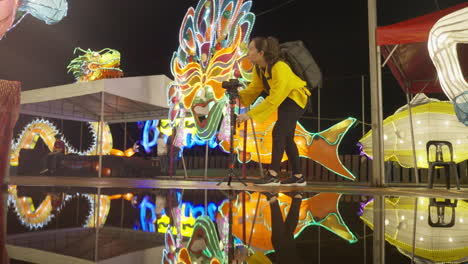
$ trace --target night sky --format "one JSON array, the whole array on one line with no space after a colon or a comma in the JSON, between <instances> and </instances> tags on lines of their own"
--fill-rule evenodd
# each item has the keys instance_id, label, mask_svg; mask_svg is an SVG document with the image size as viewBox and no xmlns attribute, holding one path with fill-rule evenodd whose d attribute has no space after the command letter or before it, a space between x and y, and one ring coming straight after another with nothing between
<instances>
[{"instance_id":1,"label":"night sky","mask_svg":"<svg viewBox=\"0 0 468 264\"><path fill-rule=\"evenodd\" d=\"M39 88L75 82L73 76L67 73L66 66L76 55L72 54L75 47L96 50L111 48L121 52L121 66L126 76L136 76L164 74L173 79L169 67L173 52L177 49L179 29L184 15L190 6L196 7L198 1L192 0L151 1L147 0L134 1L113 0L69 0L68 15L58 24L48 25L29 15L19 25L8 33L0 42L0 79L17 80L23 82L23 90ZM351 116L361 119L361 75L365 76L366 91L364 104L366 112L365 121L370 124L370 108L368 80L368 49L367 0L340 1L280 0L254 0L252 10L257 16L251 36L275 36L282 42L294 40L303 40L321 68L324 75L324 85L321 95L321 119L342 119ZM448 7L465 1L459 0L430 1L426 0L387 0L378 2L378 25L387 25ZM384 118L406 103L405 96L388 70L384 69L383 76ZM355 143L361 135L361 127L356 127L350 134L345 152L353 152ZM316 111L308 115L301 121L308 130L317 131ZM338 121L322 121L321 130L326 128ZM117 147L121 143L114 137ZM313 93L317 102L317 93Z\"/></svg>"}]
</instances>

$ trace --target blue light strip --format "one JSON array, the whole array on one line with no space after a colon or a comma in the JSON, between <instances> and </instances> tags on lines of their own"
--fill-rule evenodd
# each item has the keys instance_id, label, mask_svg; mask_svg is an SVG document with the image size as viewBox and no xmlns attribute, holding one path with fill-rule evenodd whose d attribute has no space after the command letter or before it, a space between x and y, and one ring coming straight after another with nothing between
<instances>
[{"instance_id":1,"label":"blue light strip","mask_svg":"<svg viewBox=\"0 0 468 264\"><path fill-rule=\"evenodd\" d=\"M157 126L159 122L159 120L146 120L144 126L143 131L141 144L144 148L147 153L150 153L152 149L156 144L157 139L159 135L159 131L157 128ZM151 141L149 141L150 133L150 131L153 131L153 137Z\"/></svg>"}]
</instances>

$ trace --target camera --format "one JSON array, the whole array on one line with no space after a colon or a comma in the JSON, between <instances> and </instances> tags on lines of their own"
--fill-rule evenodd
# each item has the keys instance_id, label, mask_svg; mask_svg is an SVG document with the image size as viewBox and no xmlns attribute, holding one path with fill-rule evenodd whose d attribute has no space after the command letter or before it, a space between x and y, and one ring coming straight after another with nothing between
<instances>
[{"instance_id":1,"label":"camera","mask_svg":"<svg viewBox=\"0 0 468 264\"><path fill-rule=\"evenodd\" d=\"M242 86L242 84L236 79L231 79L228 81L223 81L222 84L222 88L226 89L227 92L231 98L232 99L237 98L238 96L238 87Z\"/></svg>"}]
</instances>

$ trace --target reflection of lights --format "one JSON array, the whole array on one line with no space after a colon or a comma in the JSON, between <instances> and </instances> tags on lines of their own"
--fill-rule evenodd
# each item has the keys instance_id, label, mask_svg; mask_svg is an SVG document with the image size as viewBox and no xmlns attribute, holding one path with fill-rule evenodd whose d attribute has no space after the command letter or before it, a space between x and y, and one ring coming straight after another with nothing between
<instances>
[{"instance_id":1,"label":"reflection of lights","mask_svg":"<svg viewBox=\"0 0 468 264\"><path fill-rule=\"evenodd\" d=\"M420 220L424 220L424 216L421 215L420 218Z\"/></svg>"},{"instance_id":2,"label":"reflection of lights","mask_svg":"<svg viewBox=\"0 0 468 264\"><path fill-rule=\"evenodd\" d=\"M425 238L421 237L420 236L419 241L423 242L421 241L424 241L424 239Z\"/></svg>"},{"instance_id":3,"label":"reflection of lights","mask_svg":"<svg viewBox=\"0 0 468 264\"><path fill-rule=\"evenodd\" d=\"M170 219L164 209L162 210L160 219L156 219L156 205L146 195L138 206L140 209L140 220L142 231L155 232L154 224L156 221L158 232L165 233L170 222ZM180 218L181 231L183 236L190 237L193 232L193 223L195 223L195 219L205 215L205 209L203 205L194 205L189 202L180 202L181 196L178 191L177 194L179 201L179 206L181 213ZM211 202L208 205L207 211L208 215L214 223L216 220L216 212L218 211L218 207L215 203ZM151 219L145 219L149 209L151 215ZM132 204L138 202L135 195L132 200ZM173 226L173 233L177 232L177 229Z\"/></svg>"},{"instance_id":4,"label":"reflection of lights","mask_svg":"<svg viewBox=\"0 0 468 264\"><path fill-rule=\"evenodd\" d=\"M449 237L448 240L449 242L453 242L453 238L451 237Z\"/></svg>"},{"instance_id":5,"label":"reflection of lights","mask_svg":"<svg viewBox=\"0 0 468 264\"><path fill-rule=\"evenodd\" d=\"M401 220L405 220L405 216L403 214L401 217Z\"/></svg>"},{"instance_id":6,"label":"reflection of lights","mask_svg":"<svg viewBox=\"0 0 468 264\"><path fill-rule=\"evenodd\" d=\"M145 231L154 232L155 230L154 222L156 221L155 206L154 204L149 201L149 197L145 196L139 206L140 210L140 221L142 230ZM149 210L151 214L151 218L147 220L146 214L147 216L147 210Z\"/></svg>"},{"instance_id":7,"label":"reflection of lights","mask_svg":"<svg viewBox=\"0 0 468 264\"><path fill-rule=\"evenodd\" d=\"M386 226L389 225L389 220L387 219L385 219L385 224Z\"/></svg>"},{"instance_id":8,"label":"reflection of lights","mask_svg":"<svg viewBox=\"0 0 468 264\"><path fill-rule=\"evenodd\" d=\"M386 135L384 135L384 140L387 140L388 138L388 136Z\"/></svg>"},{"instance_id":9,"label":"reflection of lights","mask_svg":"<svg viewBox=\"0 0 468 264\"><path fill-rule=\"evenodd\" d=\"M461 219L460 217L459 222L462 223L464 222L462 217Z\"/></svg>"},{"instance_id":10,"label":"reflection of lights","mask_svg":"<svg viewBox=\"0 0 468 264\"><path fill-rule=\"evenodd\" d=\"M131 193L126 193L128 194L124 194L123 198L128 201L129 201L133 198L133 194Z\"/></svg>"}]
</instances>

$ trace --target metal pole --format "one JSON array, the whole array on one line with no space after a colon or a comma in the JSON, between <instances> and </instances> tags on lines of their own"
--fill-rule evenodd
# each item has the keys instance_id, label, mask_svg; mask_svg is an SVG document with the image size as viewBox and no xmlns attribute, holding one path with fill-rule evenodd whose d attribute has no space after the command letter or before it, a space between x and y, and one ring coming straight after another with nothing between
<instances>
[{"instance_id":1,"label":"metal pole","mask_svg":"<svg viewBox=\"0 0 468 264\"><path fill-rule=\"evenodd\" d=\"M96 263L97 263L99 259L99 232L100 226L99 226L100 206L100 199L101 189L102 188L98 187L97 197L97 206L95 206L95 210L94 214L95 218L94 220L95 228L95 235L96 233L95 240L95 249L94 254L95 252L94 259ZM94 202L96 203L96 199Z\"/></svg>"},{"instance_id":2,"label":"metal pole","mask_svg":"<svg viewBox=\"0 0 468 264\"><path fill-rule=\"evenodd\" d=\"M205 182L208 178L207 174L208 172L208 160L209 144L209 140L206 141L205 154L205 163L204 178Z\"/></svg>"},{"instance_id":3,"label":"metal pole","mask_svg":"<svg viewBox=\"0 0 468 264\"><path fill-rule=\"evenodd\" d=\"M184 179L187 179L188 178L186 166L185 162L184 157L183 151L182 150L181 157L182 163L184 171Z\"/></svg>"},{"instance_id":4,"label":"metal pole","mask_svg":"<svg viewBox=\"0 0 468 264\"><path fill-rule=\"evenodd\" d=\"M83 130L82 132L83 128L83 122L80 122L80 142L79 149L80 153L82 151L83 135Z\"/></svg>"},{"instance_id":5,"label":"metal pole","mask_svg":"<svg viewBox=\"0 0 468 264\"><path fill-rule=\"evenodd\" d=\"M244 123L244 127L243 144L243 148L242 165L242 173L243 179L245 179L247 178L246 167L246 161L247 143L247 121L245 121ZM245 244L245 239L243 241Z\"/></svg>"},{"instance_id":6,"label":"metal pole","mask_svg":"<svg viewBox=\"0 0 468 264\"><path fill-rule=\"evenodd\" d=\"M366 235L367 237L366 231L367 227L365 222L363 222L363 236L364 252L364 262L362 263L366 264L367 262L367 244L366 239L367 241Z\"/></svg>"},{"instance_id":7,"label":"metal pole","mask_svg":"<svg viewBox=\"0 0 468 264\"><path fill-rule=\"evenodd\" d=\"M322 263L321 262L321 253L320 255L321 251L321 228L319 225L318 230L318 264Z\"/></svg>"},{"instance_id":8,"label":"metal pole","mask_svg":"<svg viewBox=\"0 0 468 264\"><path fill-rule=\"evenodd\" d=\"M368 19L369 41L370 86L371 96L371 110L372 128L373 164L372 186L381 187L384 185L384 168L383 145L383 124L382 103L380 55L380 50L376 42L377 16L377 7L376 0L368 0ZM382 196L375 196L374 205L374 214L373 257L373 263L385 264L385 248L384 209L384 200Z\"/></svg>"},{"instance_id":9,"label":"metal pole","mask_svg":"<svg viewBox=\"0 0 468 264\"><path fill-rule=\"evenodd\" d=\"M124 216L124 204L125 200L123 195L122 194L121 201L121 212L120 227L123 228Z\"/></svg>"},{"instance_id":10,"label":"metal pole","mask_svg":"<svg viewBox=\"0 0 468 264\"><path fill-rule=\"evenodd\" d=\"M362 99L361 97L362 105L362 136L364 136L365 132L365 76L363 75L361 75L361 91Z\"/></svg>"},{"instance_id":11,"label":"metal pole","mask_svg":"<svg viewBox=\"0 0 468 264\"><path fill-rule=\"evenodd\" d=\"M208 203L207 194L208 190L206 188L204 191L204 204L205 212L205 216L208 216Z\"/></svg>"},{"instance_id":12,"label":"metal pole","mask_svg":"<svg viewBox=\"0 0 468 264\"><path fill-rule=\"evenodd\" d=\"M102 160L103 140L104 112L104 92L101 92L101 103L100 120L99 127L100 127L98 144L99 154L99 165L98 176L99 178L102 177Z\"/></svg>"},{"instance_id":13,"label":"metal pole","mask_svg":"<svg viewBox=\"0 0 468 264\"><path fill-rule=\"evenodd\" d=\"M409 96L409 84L407 84L406 87L406 96L408 108L409 116L410 128L412 148L413 159L413 163L415 175L416 182L418 185L419 181L419 175L417 167L417 162L416 151L414 134L413 119L412 113L412 109Z\"/></svg>"},{"instance_id":14,"label":"metal pole","mask_svg":"<svg viewBox=\"0 0 468 264\"><path fill-rule=\"evenodd\" d=\"M415 263L414 259L415 257L416 236L416 228L418 205L418 197L415 198L414 207L413 227L412 240L412 246L411 259L411 263Z\"/></svg>"},{"instance_id":15,"label":"metal pole","mask_svg":"<svg viewBox=\"0 0 468 264\"><path fill-rule=\"evenodd\" d=\"M399 46L399 44L398 44L394 46L387 58L386 58L381 66L383 68L391 57L396 50Z\"/></svg>"},{"instance_id":16,"label":"metal pole","mask_svg":"<svg viewBox=\"0 0 468 264\"><path fill-rule=\"evenodd\" d=\"M257 140L256 135L254 124L253 120L251 119L250 119L252 130L252 131L254 138L256 150L257 153L259 166L261 178L262 177L264 176L263 172L263 168L261 160L261 158L260 154Z\"/></svg>"},{"instance_id":17,"label":"metal pole","mask_svg":"<svg viewBox=\"0 0 468 264\"><path fill-rule=\"evenodd\" d=\"M125 122L124 125L124 152L127 148L127 122Z\"/></svg>"},{"instance_id":18,"label":"metal pole","mask_svg":"<svg viewBox=\"0 0 468 264\"><path fill-rule=\"evenodd\" d=\"M318 107L317 105L318 109L317 124L317 129L318 133L320 130L321 114L321 90L320 88L316 89L318 90Z\"/></svg>"},{"instance_id":19,"label":"metal pole","mask_svg":"<svg viewBox=\"0 0 468 264\"><path fill-rule=\"evenodd\" d=\"M369 53L370 61L370 80L371 102L372 135L373 133L372 142L373 149L372 151L374 160L373 161L373 186L380 187L384 185L384 168L383 145L383 125L382 102L381 75L379 64L380 66L380 48L376 46L376 38L375 34L376 30L376 0L368 0L369 4L369 36L370 44L369 42L370 54Z\"/></svg>"},{"instance_id":20,"label":"metal pole","mask_svg":"<svg viewBox=\"0 0 468 264\"><path fill-rule=\"evenodd\" d=\"M76 224L78 227L79 223L79 215L80 201L80 197L82 196L78 195L77 196L77 203L76 218Z\"/></svg>"}]
</instances>

